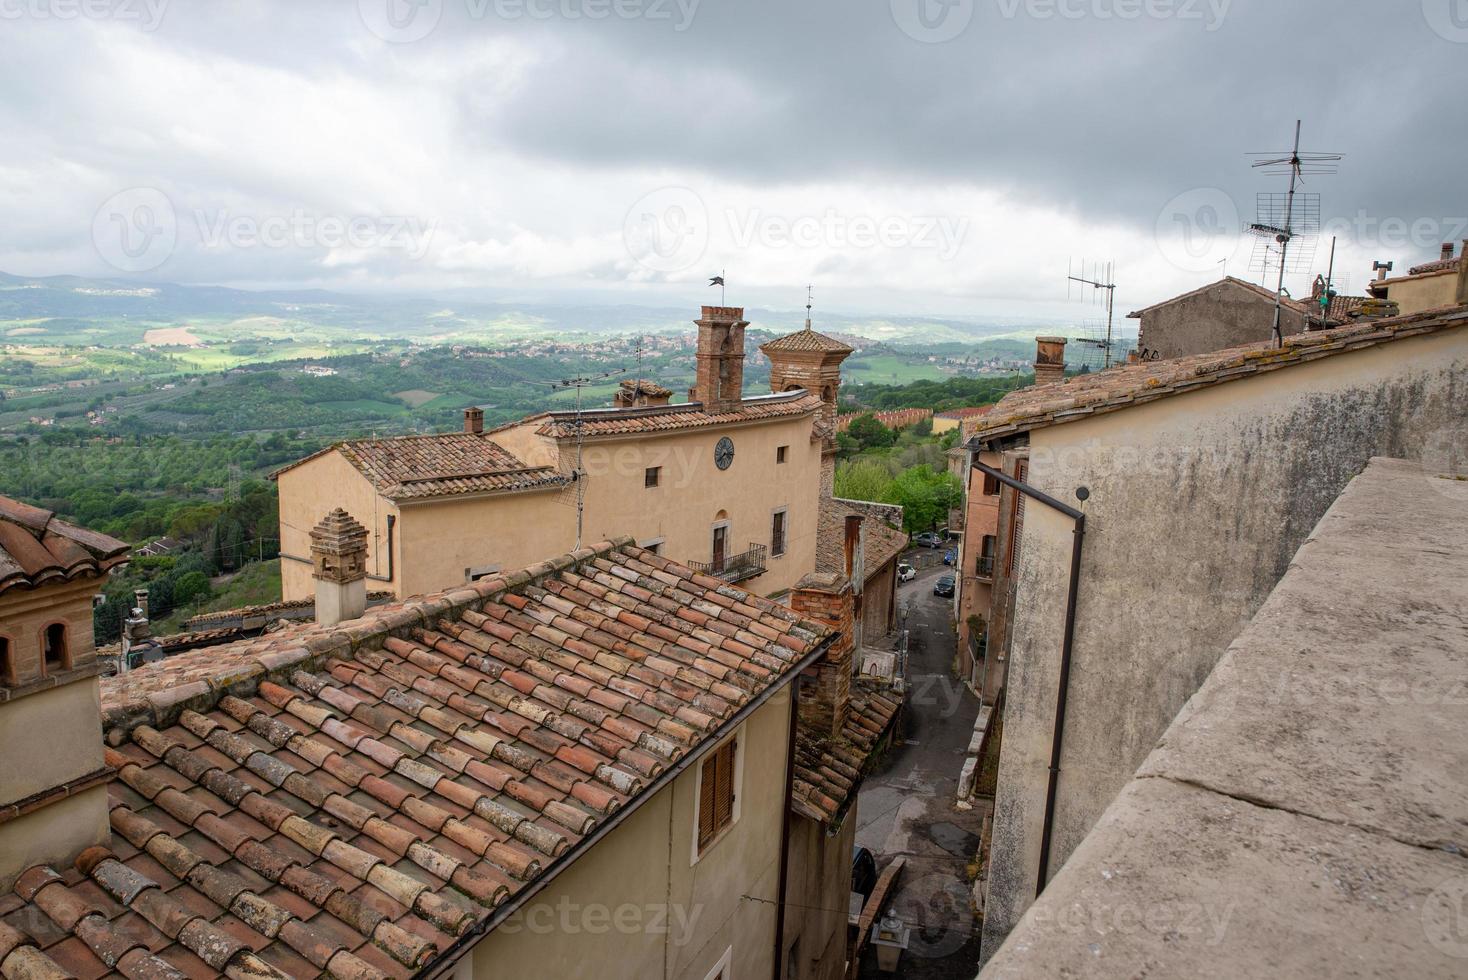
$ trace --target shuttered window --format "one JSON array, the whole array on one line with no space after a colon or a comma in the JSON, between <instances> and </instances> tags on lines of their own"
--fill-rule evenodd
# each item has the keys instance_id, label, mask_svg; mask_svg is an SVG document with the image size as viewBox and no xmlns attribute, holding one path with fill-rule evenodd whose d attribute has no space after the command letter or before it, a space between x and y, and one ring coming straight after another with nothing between
<instances>
[{"instance_id":1,"label":"shuttered window","mask_svg":"<svg viewBox=\"0 0 1468 980\"><path fill-rule=\"evenodd\" d=\"M771 552L772 557L778 557L784 554L786 550L786 511L782 510L774 513L772 521Z\"/></svg>"},{"instance_id":2,"label":"shuttered window","mask_svg":"<svg viewBox=\"0 0 1468 980\"><path fill-rule=\"evenodd\" d=\"M737 740L731 740L707 757L702 764L699 795L698 842L700 851L733 822L734 811Z\"/></svg>"},{"instance_id":3,"label":"shuttered window","mask_svg":"<svg viewBox=\"0 0 1468 980\"><path fill-rule=\"evenodd\" d=\"M1016 569L1021 547L1026 500L1026 496L1017 490L1014 490L1016 497L1010 531L1010 545L1006 572L1012 577ZM1016 466L1016 479L1022 483L1027 480L1028 460L1019 460Z\"/></svg>"}]
</instances>

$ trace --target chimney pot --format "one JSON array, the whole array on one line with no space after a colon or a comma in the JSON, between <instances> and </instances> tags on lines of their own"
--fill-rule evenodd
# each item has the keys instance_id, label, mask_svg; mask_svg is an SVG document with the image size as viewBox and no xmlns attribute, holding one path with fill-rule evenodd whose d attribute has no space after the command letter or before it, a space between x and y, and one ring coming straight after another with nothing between
<instances>
[{"instance_id":1,"label":"chimney pot","mask_svg":"<svg viewBox=\"0 0 1468 980\"><path fill-rule=\"evenodd\" d=\"M1065 362L1064 354L1067 341L1066 337L1048 336L1036 338L1037 346L1035 365L1035 381L1036 385L1062 382L1064 378Z\"/></svg>"},{"instance_id":2,"label":"chimney pot","mask_svg":"<svg viewBox=\"0 0 1468 980\"><path fill-rule=\"evenodd\" d=\"M484 430L484 415L483 410L477 407L464 408L464 432L470 434L482 434Z\"/></svg>"},{"instance_id":3,"label":"chimney pot","mask_svg":"<svg viewBox=\"0 0 1468 980\"><path fill-rule=\"evenodd\" d=\"M1454 256L1454 243L1450 242L1444 242L1441 246L1440 260L1451 260Z\"/></svg>"},{"instance_id":4,"label":"chimney pot","mask_svg":"<svg viewBox=\"0 0 1468 980\"><path fill-rule=\"evenodd\" d=\"M148 619L150 615L149 604L149 590L145 588L141 588L134 591L135 603L135 608L140 609L143 619Z\"/></svg>"},{"instance_id":5,"label":"chimney pot","mask_svg":"<svg viewBox=\"0 0 1468 980\"><path fill-rule=\"evenodd\" d=\"M310 533L313 564L313 577L316 581L316 620L322 626L334 626L343 621L359 618L366 610L365 581L368 531L342 508L335 508Z\"/></svg>"}]
</instances>

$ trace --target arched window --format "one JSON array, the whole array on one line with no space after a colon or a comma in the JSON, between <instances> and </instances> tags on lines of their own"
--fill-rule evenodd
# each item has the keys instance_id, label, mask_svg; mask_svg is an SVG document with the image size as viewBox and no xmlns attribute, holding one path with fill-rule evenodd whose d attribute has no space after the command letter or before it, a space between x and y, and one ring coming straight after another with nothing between
<instances>
[{"instance_id":1,"label":"arched window","mask_svg":"<svg viewBox=\"0 0 1468 980\"><path fill-rule=\"evenodd\" d=\"M0 685L13 686L16 680L14 665L12 658L12 649L10 639L4 636L0 636Z\"/></svg>"},{"instance_id":2,"label":"arched window","mask_svg":"<svg viewBox=\"0 0 1468 980\"><path fill-rule=\"evenodd\" d=\"M47 626L43 635L43 644L44 666L47 673L68 669L70 665L70 656L66 626L60 622Z\"/></svg>"}]
</instances>

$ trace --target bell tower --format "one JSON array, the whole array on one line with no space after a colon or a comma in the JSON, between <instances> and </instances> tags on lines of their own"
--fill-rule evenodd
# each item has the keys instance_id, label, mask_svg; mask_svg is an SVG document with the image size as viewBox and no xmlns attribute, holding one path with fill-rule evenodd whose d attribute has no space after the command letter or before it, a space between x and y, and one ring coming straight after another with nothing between
<instances>
[{"instance_id":1,"label":"bell tower","mask_svg":"<svg viewBox=\"0 0 1468 980\"><path fill-rule=\"evenodd\" d=\"M835 456L835 428L842 362L855 351L851 346L812 330L809 299L805 329L763 344L760 349L770 360L771 390L776 393L802 389L820 397L822 404L820 416L827 433L823 447L822 488L823 499L833 496Z\"/></svg>"}]
</instances>

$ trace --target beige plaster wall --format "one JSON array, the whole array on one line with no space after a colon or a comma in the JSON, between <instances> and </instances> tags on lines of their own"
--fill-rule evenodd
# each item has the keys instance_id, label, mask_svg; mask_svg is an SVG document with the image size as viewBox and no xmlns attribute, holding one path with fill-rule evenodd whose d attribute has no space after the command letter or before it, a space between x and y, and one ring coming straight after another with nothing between
<instances>
[{"instance_id":1,"label":"beige plaster wall","mask_svg":"<svg viewBox=\"0 0 1468 980\"><path fill-rule=\"evenodd\" d=\"M399 512L389 500L379 497L369 481L338 452L333 451L316 458L278 476L280 511L281 563L283 600L290 601L311 598L314 594L310 553L310 530L333 509L340 506L368 530L368 591L395 590L401 598L412 593L400 591L401 561L398 577L388 582L387 518Z\"/></svg>"},{"instance_id":2,"label":"beige plaster wall","mask_svg":"<svg viewBox=\"0 0 1468 980\"><path fill-rule=\"evenodd\" d=\"M1029 482L1058 499L1075 503L1077 486L1089 487L1086 534L1050 873L1060 867L1283 575L1296 550L1343 488L1376 455L1420 460L1425 472L1468 470L1468 432L1463 391L1468 390L1468 330L1459 329L1356 351L1031 433ZM1027 507L1016 585L1004 737L999 772L984 950L993 951L1034 897L1073 532L1071 521L1032 501Z\"/></svg>"},{"instance_id":3,"label":"beige plaster wall","mask_svg":"<svg viewBox=\"0 0 1468 980\"><path fill-rule=\"evenodd\" d=\"M767 595L785 591L815 568L821 447L810 440L811 421L809 416L752 425L727 426L618 440L587 440L583 464L588 474L585 523L587 540L598 540L631 533L641 543L662 539L661 553L672 560L710 562L712 555L712 530L722 511L729 524L729 554L743 553L751 543L770 545L774 510L787 508L787 549L783 557L769 556L766 574L740 584L751 591ZM728 470L719 470L714 461L714 446L726 435L735 445L735 459ZM646 467L662 467L660 487L644 488ZM776 464L776 447L788 446L786 463Z\"/></svg>"},{"instance_id":4,"label":"beige plaster wall","mask_svg":"<svg viewBox=\"0 0 1468 980\"><path fill-rule=\"evenodd\" d=\"M0 893L9 894L16 878L28 868L43 864L64 872L82 851L91 846L105 845L110 838L106 786L99 784L38 810L0 824Z\"/></svg>"},{"instance_id":5,"label":"beige plaster wall","mask_svg":"<svg viewBox=\"0 0 1468 980\"><path fill-rule=\"evenodd\" d=\"M788 686L755 712L742 727L738 820L694 862L698 762L690 767L548 885L528 906L490 934L473 952L474 978L543 977L559 980L705 980L727 950L732 950L730 978L763 978L771 976L790 697Z\"/></svg>"},{"instance_id":6,"label":"beige plaster wall","mask_svg":"<svg viewBox=\"0 0 1468 980\"><path fill-rule=\"evenodd\" d=\"M852 884L852 855L858 818L854 802L835 835L828 835L826 826L802 817L792 817L788 892L784 940L785 953L783 962L788 965L794 948L795 973L786 972L782 980L837 980L844 975L847 937L847 900Z\"/></svg>"},{"instance_id":7,"label":"beige plaster wall","mask_svg":"<svg viewBox=\"0 0 1468 980\"><path fill-rule=\"evenodd\" d=\"M434 593L466 582L466 569L512 570L573 550L575 543L575 511L558 489L400 504L398 528L400 596ZM590 543L602 538L588 537Z\"/></svg>"},{"instance_id":8,"label":"beige plaster wall","mask_svg":"<svg viewBox=\"0 0 1468 980\"><path fill-rule=\"evenodd\" d=\"M0 704L0 804L13 803L104 768L99 686L95 675L53 688L35 691ZM6 838L0 825L0 842Z\"/></svg>"},{"instance_id":9,"label":"beige plaster wall","mask_svg":"<svg viewBox=\"0 0 1468 980\"><path fill-rule=\"evenodd\" d=\"M1405 278L1389 284L1387 288L1387 298L1398 303L1402 315L1454 305L1458 280L1458 271L1452 270L1419 278Z\"/></svg>"}]
</instances>

